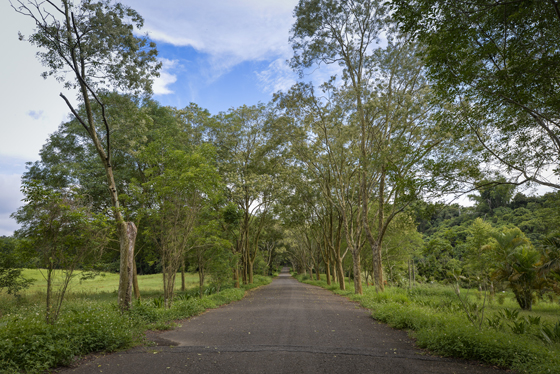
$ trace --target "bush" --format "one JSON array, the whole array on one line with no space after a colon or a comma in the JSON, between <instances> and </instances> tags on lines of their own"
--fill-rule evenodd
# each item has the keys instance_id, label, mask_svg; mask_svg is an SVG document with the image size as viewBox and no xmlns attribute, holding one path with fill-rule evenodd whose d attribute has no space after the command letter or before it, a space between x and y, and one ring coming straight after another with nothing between
<instances>
[{"instance_id":1,"label":"bush","mask_svg":"<svg viewBox=\"0 0 560 374\"><path fill-rule=\"evenodd\" d=\"M497 366L514 368L530 373L560 373L560 359L558 353L544 347L525 335L514 335L502 332L484 330L480 331L472 326L461 321L456 321L452 323L444 323L436 329L423 328L417 330L415 336L420 347L429 349L444 355L463 358L480 360Z\"/></svg>"},{"instance_id":2,"label":"bush","mask_svg":"<svg viewBox=\"0 0 560 374\"><path fill-rule=\"evenodd\" d=\"M81 305L75 304L68 308L56 324L47 324L38 308L27 310L25 314L9 316L3 319L4 327L0 333L0 365L1 370L16 372L23 370L30 373L43 371L51 367L65 365L71 362L74 356L97 351L113 351L129 347L134 343L139 342L142 330L140 324L128 315L121 315L115 306L108 304L82 302Z\"/></svg>"}]
</instances>

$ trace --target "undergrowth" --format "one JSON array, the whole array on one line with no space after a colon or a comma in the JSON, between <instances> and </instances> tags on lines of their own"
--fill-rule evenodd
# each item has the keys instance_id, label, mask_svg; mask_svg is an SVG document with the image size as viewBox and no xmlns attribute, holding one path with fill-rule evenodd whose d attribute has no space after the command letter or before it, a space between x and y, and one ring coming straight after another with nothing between
<instances>
[{"instance_id":1,"label":"undergrowth","mask_svg":"<svg viewBox=\"0 0 560 374\"><path fill-rule=\"evenodd\" d=\"M371 311L374 318L395 328L408 330L415 339L418 346L442 355L459 358L479 360L495 366L514 369L524 373L538 374L545 373L560 373L560 342L544 339L542 332L550 334L554 328L559 329L557 310L554 316L545 311L541 316L525 315L521 317L510 309L494 306L495 312L488 317L481 329L470 324L452 289L442 287L416 287L409 290L404 288L388 287L384 293L376 293L374 287L365 287L363 296L354 294L353 285L348 281L346 291L341 291L337 284L328 285L325 281L310 280L309 278L298 274L297 279L305 283L322 287L359 302Z\"/></svg>"},{"instance_id":2,"label":"undergrowth","mask_svg":"<svg viewBox=\"0 0 560 374\"><path fill-rule=\"evenodd\" d=\"M220 293L212 293L211 288L202 299L189 295L198 293L198 289L177 295L170 309L166 309L154 302L158 297L135 301L131 309L124 314L119 311L115 300L111 302L88 298L85 293L83 298L65 302L62 313L58 321L52 325L46 324L44 316L44 305L23 300L18 301L18 307L12 306L0 319L0 373L40 373L50 368L68 365L79 356L94 352L111 352L128 348L143 343L145 330L165 330L173 328L176 321L197 315L208 309L242 299L246 290L270 283L271 277L256 276L252 285L242 285L241 289L231 288L222 289Z\"/></svg>"}]
</instances>

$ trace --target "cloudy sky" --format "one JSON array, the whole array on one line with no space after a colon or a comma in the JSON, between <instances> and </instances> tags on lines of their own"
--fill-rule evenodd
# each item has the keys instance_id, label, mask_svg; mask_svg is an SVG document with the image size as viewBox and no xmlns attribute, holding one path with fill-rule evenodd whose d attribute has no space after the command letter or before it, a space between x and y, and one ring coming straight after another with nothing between
<instances>
[{"instance_id":1,"label":"cloudy sky","mask_svg":"<svg viewBox=\"0 0 560 374\"><path fill-rule=\"evenodd\" d=\"M269 101L273 92L289 88L298 78L284 63L292 54L288 40L290 28L293 22L292 12L298 0L213 0L209 1L189 0L125 0L121 1L138 11L145 19L144 29L157 43L163 65L161 76L154 84L155 98L163 104L182 108L192 101L214 113L245 104L249 105ZM0 76L2 120L0 126L0 235L11 235L18 225L8 216L21 205L20 178L25 169L25 162L37 160L39 151L47 138L69 114L67 108L58 94L64 90L55 80L41 78L42 67L35 57L34 47L18 40L18 30L27 36L33 29L33 21L14 12L7 0L0 2L0 33L3 37L3 57L0 61Z\"/></svg>"}]
</instances>

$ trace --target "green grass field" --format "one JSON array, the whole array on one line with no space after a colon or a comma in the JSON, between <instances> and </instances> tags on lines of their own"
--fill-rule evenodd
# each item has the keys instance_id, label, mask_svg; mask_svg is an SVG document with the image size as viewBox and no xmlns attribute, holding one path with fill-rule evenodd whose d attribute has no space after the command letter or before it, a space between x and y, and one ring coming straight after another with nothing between
<instances>
[{"instance_id":1,"label":"green grass field","mask_svg":"<svg viewBox=\"0 0 560 374\"><path fill-rule=\"evenodd\" d=\"M94 279L80 281L80 272L76 271L74 279L71 282L69 293L111 293L118 291L119 274L113 273L102 273ZM47 283L45 277L46 275L44 271L37 269L27 269L23 271L23 277L35 280L31 287L22 293L29 295L39 292L46 292ZM162 274L153 274L151 275L138 275L138 282L140 290L146 292L155 292L163 290L163 285ZM186 287L191 288L197 286L199 281L197 273L186 273ZM179 290L181 286L181 276L179 272L176 278L176 286Z\"/></svg>"},{"instance_id":2,"label":"green grass field","mask_svg":"<svg viewBox=\"0 0 560 374\"><path fill-rule=\"evenodd\" d=\"M65 304L68 302L84 300L111 303L116 302L118 287L119 275L115 273L102 273L93 279L80 280L80 272L77 270L65 295ZM33 284L27 289L20 292L20 297L16 298L5 293L0 293L0 318L6 314L13 313L23 307L27 307L35 305L44 305L46 298L46 290L47 284L44 270L36 269L26 269L22 272L25 278L34 280ZM163 296L163 283L162 274L153 274L151 275L138 275L138 281L141 298L145 300ZM198 287L198 273L185 273L185 283L187 291ZM179 272L176 277L176 286L175 293L178 294L181 289L181 275ZM56 292L60 283L59 272L53 284L53 292ZM206 279L205 286L208 286L210 279Z\"/></svg>"}]
</instances>

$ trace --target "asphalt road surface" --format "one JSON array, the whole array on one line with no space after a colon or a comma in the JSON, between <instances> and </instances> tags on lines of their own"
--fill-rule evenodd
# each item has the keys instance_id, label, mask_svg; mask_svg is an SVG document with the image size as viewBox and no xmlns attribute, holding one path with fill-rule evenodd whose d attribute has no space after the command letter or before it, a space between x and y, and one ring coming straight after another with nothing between
<instances>
[{"instance_id":1,"label":"asphalt road surface","mask_svg":"<svg viewBox=\"0 0 560 374\"><path fill-rule=\"evenodd\" d=\"M242 300L207 312L183 322L181 327L175 330L149 336L159 344L153 347L135 349L99 357L77 367L66 369L65 373L206 373L396 373L493 373L504 372L471 362L435 357L415 347L404 331L395 330L374 320L368 311L342 297L321 288L299 283L284 270L271 284L253 291Z\"/></svg>"}]
</instances>

